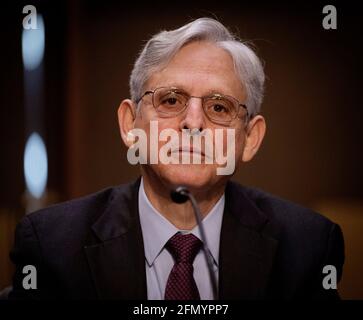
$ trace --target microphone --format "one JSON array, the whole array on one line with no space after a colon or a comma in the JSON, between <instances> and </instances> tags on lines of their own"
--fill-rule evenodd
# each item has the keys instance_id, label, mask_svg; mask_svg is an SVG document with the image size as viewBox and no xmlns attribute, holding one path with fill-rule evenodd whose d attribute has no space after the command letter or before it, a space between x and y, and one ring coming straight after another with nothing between
<instances>
[{"instance_id":1,"label":"microphone","mask_svg":"<svg viewBox=\"0 0 363 320\"><path fill-rule=\"evenodd\" d=\"M170 195L173 202L180 204L184 203L190 199L192 205L196 220L200 231L201 239L203 243L203 250L205 258L207 262L208 269L210 280L212 284L213 298L217 301L217 283L215 275L213 269L213 257L209 254L209 250L202 221L201 216L200 210L196 200L187 188L183 186L178 186L177 188L171 191Z\"/></svg>"}]
</instances>

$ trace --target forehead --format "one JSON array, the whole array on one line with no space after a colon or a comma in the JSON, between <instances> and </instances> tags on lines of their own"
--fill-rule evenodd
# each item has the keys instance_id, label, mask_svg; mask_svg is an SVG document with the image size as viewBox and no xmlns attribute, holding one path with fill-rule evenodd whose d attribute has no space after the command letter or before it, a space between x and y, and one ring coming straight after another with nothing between
<instances>
[{"instance_id":1,"label":"forehead","mask_svg":"<svg viewBox=\"0 0 363 320\"><path fill-rule=\"evenodd\" d=\"M244 97L244 91L241 83L235 72L232 58L228 52L214 44L204 41L196 41L182 47L166 66L159 71L155 72L150 78L147 84L149 89L162 86L174 86L182 88L186 90L193 95L204 95L213 92L218 92L231 95L243 99Z\"/></svg>"}]
</instances>

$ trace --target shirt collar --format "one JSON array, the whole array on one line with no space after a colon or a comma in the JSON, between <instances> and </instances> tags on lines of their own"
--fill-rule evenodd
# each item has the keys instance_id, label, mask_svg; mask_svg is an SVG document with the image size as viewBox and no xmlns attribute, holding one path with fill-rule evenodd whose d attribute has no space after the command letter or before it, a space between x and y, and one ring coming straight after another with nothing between
<instances>
[{"instance_id":1,"label":"shirt collar","mask_svg":"<svg viewBox=\"0 0 363 320\"><path fill-rule=\"evenodd\" d=\"M147 197L144 188L143 179L141 179L138 198L139 208L140 222L142 230L145 252L145 256L149 266L152 266L155 260L162 250L169 239L176 233L180 231L160 213L155 209ZM219 248L219 243L225 200L225 195L223 194L222 196L206 216L203 220L207 242L212 256L216 265L218 266ZM201 239L199 228L196 225L190 232Z\"/></svg>"}]
</instances>

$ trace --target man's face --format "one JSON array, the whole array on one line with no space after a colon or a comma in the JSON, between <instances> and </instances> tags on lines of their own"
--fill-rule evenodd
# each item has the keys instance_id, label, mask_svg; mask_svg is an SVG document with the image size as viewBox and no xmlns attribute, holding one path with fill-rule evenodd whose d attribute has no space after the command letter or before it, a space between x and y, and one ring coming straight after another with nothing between
<instances>
[{"instance_id":1,"label":"man's face","mask_svg":"<svg viewBox=\"0 0 363 320\"><path fill-rule=\"evenodd\" d=\"M226 51L208 42L192 42L181 49L164 69L153 74L145 86L145 91L161 87L175 87L184 91L193 96L199 97L217 93L231 96L238 99L240 103L244 103L246 98L244 90L234 70L232 58ZM145 95L140 104L140 108L136 115L134 127L142 129L150 136L150 121L158 121L158 133L165 129L172 129L178 132L181 143L182 129L199 130L209 129L214 133L216 129L223 130L223 149L226 156L227 148L226 129L235 129L235 145L234 156L236 165L241 161L245 140L244 119L237 117L227 126L213 123L206 116L202 107L202 99L190 98L187 109L177 116L169 118L161 117L154 108L152 102L152 95ZM215 160L213 164L204 164L203 154L201 164L163 164L159 162L155 164L148 164L143 166L144 173L148 174L158 179L164 184L169 186L182 185L188 186L192 190L205 190L218 183L226 181L229 177L222 175L216 175L216 169L220 166ZM159 141L158 150L167 142Z\"/></svg>"}]
</instances>

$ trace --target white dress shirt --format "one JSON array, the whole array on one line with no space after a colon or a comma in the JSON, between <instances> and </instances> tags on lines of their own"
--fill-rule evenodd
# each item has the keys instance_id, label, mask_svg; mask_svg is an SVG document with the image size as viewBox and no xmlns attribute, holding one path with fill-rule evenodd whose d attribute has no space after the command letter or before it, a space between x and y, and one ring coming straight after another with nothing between
<instances>
[{"instance_id":1,"label":"white dress shirt","mask_svg":"<svg viewBox=\"0 0 363 320\"><path fill-rule=\"evenodd\" d=\"M164 247L168 240L177 232L189 233L190 232L201 240L200 234L198 226L189 231L179 230L153 207L146 195L143 183L143 178L141 180L138 199L140 220L142 231L145 253L145 261L147 284L147 296L149 300L163 300L167 282L170 272L174 265L174 259L167 249ZM221 227L225 201L224 193L223 195L203 220L206 236L213 262L214 271L218 282L219 248ZM213 299L212 285L209 278L208 267L203 251L201 249L196 256L193 264L194 270L194 278L202 300L209 300Z\"/></svg>"}]
</instances>

